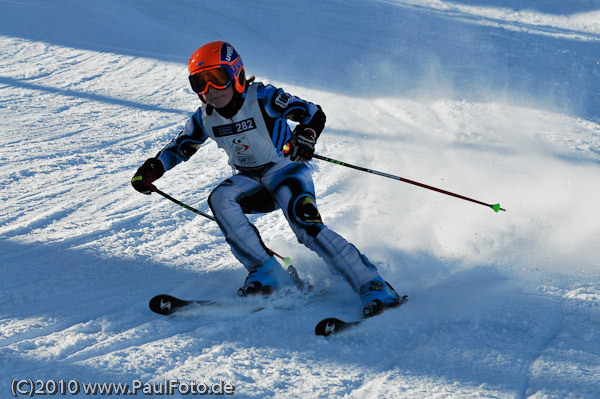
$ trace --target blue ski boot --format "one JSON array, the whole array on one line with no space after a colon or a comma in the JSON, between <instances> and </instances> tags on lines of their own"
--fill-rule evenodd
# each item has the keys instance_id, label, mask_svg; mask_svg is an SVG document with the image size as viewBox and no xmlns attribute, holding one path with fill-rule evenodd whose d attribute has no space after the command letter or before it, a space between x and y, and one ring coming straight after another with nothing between
<instances>
[{"instance_id":1,"label":"blue ski boot","mask_svg":"<svg viewBox=\"0 0 600 399\"><path fill-rule=\"evenodd\" d=\"M244 284L238 291L238 296L243 296L257 294L269 294L282 285L294 284L294 281L288 272L286 272L278 261L272 256L265 262L252 268L247 276Z\"/></svg>"},{"instance_id":2,"label":"blue ski boot","mask_svg":"<svg viewBox=\"0 0 600 399\"><path fill-rule=\"evenodd\" d=\"M399 306L400 302L400 297L390 284L383 280L382 276L377 276L376 278L363 285L360 289L360 293L363 306L363 314L366 318L377 314L387 308Z\"/></svg>"}]
</instances>

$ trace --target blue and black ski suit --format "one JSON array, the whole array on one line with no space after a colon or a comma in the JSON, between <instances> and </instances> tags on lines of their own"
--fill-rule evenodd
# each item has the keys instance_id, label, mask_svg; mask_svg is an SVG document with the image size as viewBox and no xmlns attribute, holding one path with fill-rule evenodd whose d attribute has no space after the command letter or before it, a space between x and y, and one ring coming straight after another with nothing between
<instances>
[{"instance_id":1,"label":"blue and black ski suit","mask_svg":"<svg viewBox=\"0 0 600 399\"><path fill-rule=\"evenodd\" d=\"M226 117L208 104L203 104L187 122L182 132L159 152L156 157L166 171L189 159L205 141L211 138L227 153L234 175L221 182L209 196L208 203L234 255L249 270L272 257L254 226L245 214L260 212L270 212L278 208L282 210L298 240L316 253L337 273L341 274L357 292L363 284L378 276L377 268L351 244L339 235L325 226L317 208L310 166L303 162L293 162L283 154L283 147L290 139L292 134L288 120L311 127L319 135L324 128L325 115L319 106L288 94L284 90L257 82L247 84L243 94L239 94L239 104L235 113Z\"/></svg>"}]
</instances>

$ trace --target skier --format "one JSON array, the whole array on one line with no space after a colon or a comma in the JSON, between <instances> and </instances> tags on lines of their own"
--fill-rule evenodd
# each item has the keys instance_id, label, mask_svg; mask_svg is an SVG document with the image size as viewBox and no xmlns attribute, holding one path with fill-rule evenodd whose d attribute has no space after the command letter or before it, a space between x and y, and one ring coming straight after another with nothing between
<instances>
[{"instance_id":1,"label":"skier","mask_svg":"<svg viewBox=\"0 0 600 399\"><path fill-rule=\"evenodd\" d=\"M373 314L399 303L399 295L378 273L377 268L349 242L324 225L316 205L315 192L308 163L314 154L316 141L324 128L326 117L321 107L291 95L281 89L246 78L242 59L233 46L223 41L214 41L201 46L192 55L188 63L189 81L193 90L203 103L187 122L183 130L154 157L147 160L136 172L131 182L137 191L148 195L157 189L152 183L182 161L187 161L208 138L213 139L228 155L234 174L219 184L209 196L208 203L221 230L234 255L249 272L239 294L267 293L285 284L292 283L292 279L263 243L258 231L245 215L251 213L266 213L281 208L298 241L319 255L336 272L342 275L361 297L365 314ZM288 124L288 119L298 123L293 132Z\"/></svg>"}]
</instances>

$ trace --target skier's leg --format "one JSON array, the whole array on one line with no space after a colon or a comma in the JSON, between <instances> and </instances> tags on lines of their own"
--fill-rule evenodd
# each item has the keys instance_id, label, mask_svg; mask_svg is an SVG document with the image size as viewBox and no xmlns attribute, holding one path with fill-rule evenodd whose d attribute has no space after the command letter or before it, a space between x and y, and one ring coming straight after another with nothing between
<instances>
[{"instance_id":1,"label":"skier's leg","mask_svg":"<svg viewBox=\"0 0 600 399\"><path fill-rule=\"evenodd\" d=\"M377 268L355 247L338 234L326 227L323 223L316 204L314 192L314 186L308 165L302 163L292 163L264 175L262 181L273 193L273 197L284 213L292 229L300 242L316 253L337 273L342 275L350 284L354 290L359 291L360 287L378 276Z\"/></svg>"},{"instance_id":2,"label":"skier's leg","mask_svg":"<svg viewBox=\"0 0 600 399\"><path fill-rule=\"evenodd\" d=\"M396 306L400 303L400 297L390 284L385 281L379 274L376 267L369 261L367 257L359 252L356 247L348 242L338 234L324 227L314 239L304 244L317 253L345 277L355 291L359 292L362 302L364 315L369 316L378 313L385 308Z\"/></svg>"},{"instance_id":3,"label":"skier's leg","mask_svg":"<svg viewBox=\"0 0 600 399\"><path fill-rule=\"evenodd\" d=\"M250 223L245 213L266 212L273 211L276 207L270 194L255 178L242 174L238 174L222 182L210 195L208 201L216 220L232 250L233 254L249 272L243 285L238 291L239 295L259 293L268 293L282 284L292 284L293 280L265 246L255 226Z\"/></svg>"},{"instance_id":4,"label":"skier's leg","mask_svg":"<svg viewBox=\"0 0 600 399\"><path fill-rule=\"evenodd\" d=\"M254 197L261 195L264 189L260 183L249 176L238 174L227 179L217 186L209 196L208 203L219 226L232 250L233 254L242 264L249 271L255 266L268 260L271 256L263 242L255 226L250 223L245 213L249 213L250 209L244 209L244 205L252 201ZM273 204L270 209L275 209Z\"/></svg>"}]
</instances>

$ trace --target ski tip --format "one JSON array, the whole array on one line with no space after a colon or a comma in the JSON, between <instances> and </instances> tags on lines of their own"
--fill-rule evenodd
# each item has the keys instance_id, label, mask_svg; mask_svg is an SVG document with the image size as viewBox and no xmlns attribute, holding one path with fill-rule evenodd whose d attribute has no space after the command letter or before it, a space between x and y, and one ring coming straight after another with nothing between
<instances>
[{"instance_id":1,"label":"ski tip","mask_svg":"<svg viewBox=\"0 0 600 399\"><path fill-rule=\"evenodd\" d=\"M336 318L328 318L320 321L315 327L315 334L319 336L328 336L335 332L344 322Z\"/></svg>"},{"instance_id":2,"label":"ski tip","mask_svg":"<svg viewBox=\"0 0 600 399\"><path fill-rule=\"evenodd\" d=\"M150 300L149 305L150 310L154 312L159 314L166 315L170 313L172 309L171 301L168 295L157 295Z\"/></svg>"},{"instance_id":3,"label":"ski tip","mask_svg":"<svg viewBox=\"0 0 600 399\"><path fill-rule=\"evenodd\" d=\"M188 301L184 301L172 296L164 294L160 294L162 295L157 295L150 300L149 305L150 310L156 313L163 315L167 315L173 312L177 308L183 306Z\"/></svg>"}]
</instances>

